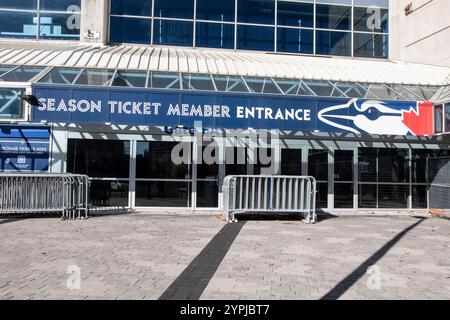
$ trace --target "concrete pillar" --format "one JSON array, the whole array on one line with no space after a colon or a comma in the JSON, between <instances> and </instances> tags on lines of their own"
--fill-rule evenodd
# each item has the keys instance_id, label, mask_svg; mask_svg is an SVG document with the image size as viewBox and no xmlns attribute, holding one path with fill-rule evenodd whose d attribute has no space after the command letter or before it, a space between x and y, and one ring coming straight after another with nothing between
<instances>
[{"instance_id":1,"label":"concrete pillar","mask_svg":"<svg viewBox=\"0 0 450 320\"><path fill-rule=\"evenodd\" d=\"M81 12L80 35L80 42L96 43L101 44L105 44L108 42L109 6L109 0L81 0Z\"/></svg>"}]
</instances>

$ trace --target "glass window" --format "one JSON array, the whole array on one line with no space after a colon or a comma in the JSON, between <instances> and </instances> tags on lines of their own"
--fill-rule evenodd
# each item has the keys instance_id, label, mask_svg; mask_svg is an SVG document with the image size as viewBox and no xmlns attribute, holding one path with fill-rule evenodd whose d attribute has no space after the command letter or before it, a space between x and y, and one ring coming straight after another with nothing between
<instances>
[{"instance_id":1,"label":"glass window","mask_svg":"<svg viewBox=\"0 0 450 320\"><path fill-rule=\"evenodd\" d=\"M219 164L217 163L209 164L205 163L204 159L202 157L202 162L197 164L197 179L217 179L219 174ZM205 141L202 147L202 155L204 155L206 151L208 156L214 159L218 159L218 154L215 153L220 151L217 143L212 141ZM217 192L216 195L217 197Z\"/></svg>"},{"instance_id":2,"label":"glass window","mask_svg":"<svg viewBox=\"0 0 450 320\"><path fill-rule=\"evenodd\" d=\"M278 25L288 26L303 27L314 27L314 7L313 3L302 3L295 0L279 0L277 13L278 17Z\"/></svg>"},{"instance_id":3,"label":"glass window","mask_svg":"<svg viewBox=\"0 0 450 320\"><path fill-rule=\"evenodd\" d=\"M388 33L388 22L389 18L387 9L375 8L370 8L354 7L354 30L358 31L375 32L381 32Z\"/></svg>"},{"instance_id":4,"label":"glass window","mask_svg":"<svg viewBox=\"0 0 450 320\"><path fill-rule=\"evenodd\" d=\"M270 78L259 78L245 77L245 80L251 91L251 92L256 93L268 93L277 94L281 93Z\"/></svg>"},{"instance_id":5,"label":"glass window","mask_svg":"<svg viewBox=\"0 0 450 320\"><path fill-rule=\"evenodd\" d=\"M52 0L40 0L39 3L39 8L40 10L53 11L72 11L76 8L78 12L81 5L81 0L56 0L58 1ZM75 8L73 7L76 6Z\"/></svg>"},{"instance_id":6,"label":"glass window","mask_svg":"<svg viewBox=\"0 0 450 320\"><path fill-rule=\"evenodd\" d=\"M111 14L123 15L146 16L150 17L152 14L152 0L111 0Z\"/></svg>"},{"instance_id":7,"label":"glass window","mask_svg":"<svg viewBox=\"0 0 450 320\"><path fill-rule=\"evenodd\" d=\"M191 183L183 181L136 181L136 192L135 205L139 207L187 207L190 205L191 189Z\"/></svg>"},{"instance_id":8,"label":"glass window","mask_svg":"<svg viewBox=\"0 0 450 320\"><path fill-rule=\"evenodd\" d=\"M141 87L141 88L146 86L147 78L147 72L135 71L128 71L120 70L118 71L117 71L116 75L112 82L112 86L127 87Z\"/></svg>"},{"instance_id":9,"label":"glass window","mask_svg":"<svg viewBox=\"0 0 450 320\"><path fill-rule=\"evenodd\" d=\"M200 90L215 91L215 88L210 75L194 74L185 74L182 76L183 82L183 89L188 90Z\"/></svg>"},{"instance_id":10,"label":"glass window","mask_svg":"<svg viewBox=\"0 0 450 320\"><path fill-rule=\"evenodd\" d=\"M319 28L341 30L351 30L351 6L343 6L327 5L317 4L316 7L316 27Z\"/></svg>"},{"instance_id":11,"label":"glass window","mask_svg":"<svg viewBox=\"0 0 450 320\"><path fill-rule=\"evenodd\" d=\"M388 36L380 34L370 34L354 33L354 56L361 57L386 58L388 57Z\"/></svg>"},{"instance_id":12,"label":"glass window","mask_svg":"<svg viewBox=\"0 0 450 320\"><path fill-rule=\"evenodd\" d=\"M344 93L347 97L360 98L368 98L370 99L377 98L372 95L369 94L365 88L355 83L346 83L339 82L335 83L335 85L338 89Z\"/></svg>"},{"instance_id":13,"label":"glass window","mask_svg":"<svg viewBox=\"0 0 450 320\"><path fill-rule=\"evenodd\" d=\"M223 0L219 1L203 0L197 0L197 13L196 20L202 20L225 21L234 22L235 18L235 0Z\"/></svg>"},{"instance_id":14,"label":"glass window","mask_svg":"<svg viewBox=\"0 0 450 320\"><path fill-rule=\"evenodd\" d=\"M243 147L226 147L226 158L225 156L226 164L226 175L242 175L246 174L247 170L247 148Z\"/></svg>"},{"instance_id":15,"label":"glass window","mask_svg":"<svg viewBox=\"0 0 450 320\"><path fill-rule=\"evenodd\" d=\"M281 149L281 165L280 167L282 176L283 175L302 175L302 150L300 149Z\"/></svg>"},{"instance_id":16,"label":"glass window","mask_svg":"<svg viewBox=\"0 0 450 320\"><path fill-rule=\"evenodd\" d=\"M30 10L37 10L37 0L19 0L21 1L13 0L1 0L0 3L0 8L5 9L11 9Z\"/></svg>"},{"instance_id":17,"label":"glass window","mask_svg":"<svg viewBox=\"0 0 450 320\"><path fill-rule=\"evenodd\" d=\"M181 89L180 75L175 73L152 72L149 81L150 79L149 87L153 88L172 89Z\"/></svg>"},{"instance_id":18,"label":"glass window","mask_svg":"<svg viewBox=\"0 0 450 320\"><path fill-rule=\"evenodd\" d=\"M42 39L79 40L80 36L80 14L78 13L71 14L59 13L42 13L41 11L40 16L39 37Z\"/></svg>"},{"instance_id":19,"label":"glass window","mask_svg":"<svg viewBox=\"0 0 450 320\"><path fill-rule=\"evenodd\" d=\"M189 168L187 164L182 164L178 165L173 163L171 159L171 154L172 150L179 142L161 142L138 142L137 147L136 170L136 178L184 179L189 178Z\"/></svg>"},{"instance_id":20,"label":"glass window","mask_svg":"<svg viewBox=\"0 0 450 320\"><path fill-rule=\"evenodd\" d=\"M353 151L337 150L335 152L335 157L334 180L342 182L353 182Z\"/></svg>"},{"instance_id":21,"label":"glass window","mask_svg":"<svg viewBox=\"0 0 450 320\"><path fill-rule=\"evenodd\" d=\"M275 7L275 0L238 0L238 9L237 18L238 22L252 23L261 24L267 24L274 25Z\"/></svg>"},{"instance_id":22,"label":"glass window","mask_svg":"<svg viewBox=\"0 0 450 320\"><path fill-rule=\"evenodd\" d=\"M4 11L0 11L0 21L3 21L0 25L0 36L6 38L37 38L37 16L36 12L20 12Z\"/></svg>"},{"instance_id":23,"label":"glass window","mask_svg":"<svg viewBox=\"0 0 450 320\"><path fill-rule=\"evenodd\" d=\"M7 72L11 71L12 69L16 68L16 66L2 65L0 65L0 76L1 76Z\"/></svg>"},{"instance_id":24,"label":"glass window","mask_svg":"<svg viewBox=\"0 0 450 320\"><path fill-rule=\"evenodd\" d=\"M0 81L23 82L27 82L44 70L44 67L34 67L22 66L4 75L0 78Z\"/></svg>"},{"instance_id":25,"label":"glass window","mask_svg":"<svg viewBox=\"0 0 450 320\"><path fill-rule=\"evenodd\" d=\"M105 86L109 85L109 83L113 75L113 71L111 70L86 69L81 73L81 74L78 79L77 78L76 84L88 85L94 85Z\"/></svg>"},{"instance_id":26,"label":"glass window","mask_svg":"<svg viewBox=\"0 0 450 320\"><path fill-rule=\"evenodd\" d=\"M409 182L408 149L397 149L379 148L378 151L378 182Z\"/></svg>"},{"instance_id":27,"label":"glass window","mask_svg":"<svg viewBox=\"0 0 450 320\"><path fill-rule=\"evenodd\" d=\"M353 203L353 199L354 187L353 183L338 183L340 184L335 184L334 193L334 207L338 209L349 209L354 207Z\"/></svg>"},{"instance_id":28,"label":"glass window","mask_svg":"<svg viewBox=\"0 0 450 320\"><path fill-rule=\"evenodd\" d=\"M358 165L359 181L364 182L377 182L377 148L359 148L358 153Z\"/></svg>"},{"instance_id":29,"label":"glass window","mask_svg":"<svg viewBox=\"0 0 450 320\"><path fill-rule=\"evenodd\" d=\"M443 133L443 105L436 105L434 108L434 119L435 129L435 133L440 134L438 133Z\"/></svg>"},{"instance_id":30,"label":"glass window","mask_svg":"<svg viewBox=\"0 0 450 320\"><path fill-rule=\"evenodd\" d=\"M22 93L22 89L18 89L0 88L0 119L19 119L23 118L23 113L22 102L20 96Z\"/></svg>"},{"instance_id":31,"label":"glass window","mask_svg":"<svg viewBox=\"0 0 450 320\"><path fill-rule=\"evenodd\" d=\"M248 90L243 81L241 77L219 76L213 76L218 90L220 91L229 92L248 92Z\"/></svg>"},{"instance_id":32,"label":"glass window","mask_svg":"<svg viewBox=\"0 0 450 320\"><path fill-rule=\"evenodd\" d=\"M354 0L354 5L357 6L369 6L374 5L386 8L389 7L389 0ZM330 0L319 0L321 1L330 2Z\"/></svg>"},{"instance_id":33,"label":"glass window","mask_svg":"<svg viewBox=\"0 0 450 320\"><path fill-rule=\"evenodd\" d=\"M427 178L426 174L427 172L427 158L431 158L442 157L450 156L450 150L432 150L416 149L412 149L412 182L415 183L427 183Z\"/></svg>"},{"instance_id":34,"label":"glass window","mask_svg":"<svg viewBox=\"0 0 450 320\"><path fill-rule=\"evenodd\" d=\"M274 161L275 151L274 149L266 148L255 148L254 150L253 148L254 154L254 158L252 158L257 160L253 162L253 174L257 175L264 174L275 174L275 172L273 172L274 165L272 162Z\"/></svg>"},{"instance_id":35,"label":"glass window","mask_svg":"<svg viewBox=\"0 0 450 320\"><path fill-rule=\"evenodd\" d=\"M129 164L130 146L129 141L109 140L72 139L69 139L68 143L67 166L67 172L73 173L84 174L88 175L93 178L129 178Z\"/></svg>"},{"instance_id":36,"label":"glass window","mask_svg":"<svg viewBox=\"0 0 450 320\"><path fill-rule=\"evenodd\" d=\"M218 181L207 180L205 181L197 181L197 204L196 202L197 207L206 208L204 207L211 208L218 208L218 198L219 190Z\"/></svg>"},{"instance_id":37,"label":"glass window","mask_svg":"<svg viewBox=\"0 0 450 320\"><path fill-rule=\"evenodd\" d=\"M313 30L301 29L297 29L277 27L277 50L281 52L287 52L309 54L313 54Z\"/></svg>"},{"instance_id":38,"label":"glass window","mask_svg":"<svg viewBox=\"0 0 450 320\"><path fill-rule=\"evenodd\" d=\"M328 150L309 150L308 167L308 175L315 177L317 181L328 181Z\"/></svg>"},{"instance_id":39,"label":"glass window","mask_svg":"<svg viewBox=\"0 0 450 320\"><path fill-rule=\"evenodd\" d=\"M193 19L194 13L194 0L155 0L154 16L159 17L180 18Z\"/></svg>"},{"instance_id":40,"label":"glass window","mask_svg":"<svg viewBox=\"0 0 450 320\"><path fill-rule=\"evenodd\" d=\"M152 24L150 19L131 18L125 17L120 17L110 16L110 42L115 43L129 43L146 44L150 44L151 40L151 28Z\"/></svg>"},{"instance_id":41,"label":"glass window","mask_svg":"<svg viewBox=\"0 0 450 320\"><path fill-rule=\"evenodd\" d=\"M48 73L42 78L38 81L41 83L46 83L67 84L72 84L78 74L80 73L81 69L75 68L69 68L55 67Z\"/></svg>"},{"instance_id":42,"label":"glass window","mask_svg":"<svg viewBox=\"0 0 450 320\"><path fill-rule=\"evenodd\" d=\"M222 48L226 48L230 49L234 48L234 28L235 28L233 24L213 23L197 23L196 32L196 46L201 47Z\"/></svg>"},{"instance_id":43,"label":"glass window","mask_svg":"<svg viewBox=\"0 0 450 320\"><path fill-rule=\"evenodd\" d=\"M243 25L239 25L237 31L237 48L240 49L255 50L270 51L274 51L274 28L268 27L251 26Z\"/></svg>"},{"instance_id":44,"label":"glass window","mask_svg":"<svg viewBox=\"0 0 450 320\"><path fill-rule=\"evenodd\" d=\"M378 208L407 208L407 200L409 192L409 186L405 185L384 185L380 184L378 187Z\"/></svg>"},{"instance_id":45,"label":"glass window","mask_svg":"<svg viewBox=\"0 0 450 320\"><path fill-rule=\"evenodd\" d=\"M361 208L377 208L377 185L364 185L360 184L359 186L358 201L358 207Z\"/></svg>"},{"instance_id":46,"label":"glass window","mask_svg":"<svg viewBox=\"0 0 450 320\"><path fill-rule=\"evenodd\" d=\"M427 186L423 185L419 185L415 186L412 186L412 208L417 209L426 209L427 207Z\"/></svg>"},{"instance_id":47,"label":"glass window","mask_svg":"<svg viewBox=\"0 0 450 320\"><path fill-rule=\"evenodd\" d=\"M275 79L275 81L280 88L283 92L285 94L296 95L300 85L300 81L298 80L279 79Z\"/></svg>"},{"instance_id":48,"label":"glass window","mask_svg":"<svg viewBox=\"0 0 450 320\"><path fill-rule=\"evenodd\" d=\"M341 95L334 87L330 82L326 81L306 80L304 80L304 83L318 96L323 96L327 97L332 96L337 96Z\"/></svg>"},{"instance_id":49,"label":"glass window","mask_svg":"<svg viewBox=\"0 0 450 320\"><path fill-rule=\"evenodd\" d=\"M178 21L164 20L154 20L154 38L153 40L154 44L178 45L181 46L193 46L193 22Z\"/></svg>"},{"instance_id":50,"label":"glass window","mask_svg":"<svg viewBox=\"0 0 450 320\"><path fill-rule=\"evenodd\" d=\"M328 55L347 56L351 55L351 32L342 32L324 31L316 30L316 54Z\"/></svg>"},{"instance_id":51,"label":"glass window","mask_svg":"<svg viewBox=\"0 0 450 320\"><path fill-rule=\"evenodd\" d=\"M445 132L450 132L450 103L447 103L445 106Z\"/></svg>"},{"instance_id":52,"label":"glass window","mask_svg":"<svg viewBox=\"0 0 450 320\"><path fill-rule=\"evenodd\" d=\"M90 190L90 205L97 207L127 207L128 203L129 181L127 180L95 180L95 179L91 181Z\"/></svg>"}]
</instances>

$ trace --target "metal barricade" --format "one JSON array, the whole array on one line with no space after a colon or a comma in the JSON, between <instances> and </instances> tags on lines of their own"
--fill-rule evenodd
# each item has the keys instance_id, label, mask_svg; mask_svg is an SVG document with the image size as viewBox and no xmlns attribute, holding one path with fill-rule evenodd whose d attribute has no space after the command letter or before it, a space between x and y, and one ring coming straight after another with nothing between
<instances>
[{"instance_id":1,"label":"metal barricade","mask_svg":"<svg viewBox=\"0 0 450 320\"><path fill-rule=\"evenodd\" d=\"M41 213L62 213L62 218L65 219L87 218L89 214L89 194L90 182L89 177L85 175L67 174L30 174L0 173L0 214Z\"/></svg>"},{"instance_id":2,"label":"metal barricade","mask_svg":"<svg viewBox=\"0 0 450 320\"><path fill-rule=\"evenodd\" d=\"M316 214L315 210L316 196L316 181L314 177L306 176L278 176L256 175L237 175L235 176L227 176L224 180L222 191L223 191L223 211L228 222L236 222L235 213L265 212L276 213L276 212L295 213L306 214L305 220L308 224L316 222Z\"/></svg>"}]
</instances>

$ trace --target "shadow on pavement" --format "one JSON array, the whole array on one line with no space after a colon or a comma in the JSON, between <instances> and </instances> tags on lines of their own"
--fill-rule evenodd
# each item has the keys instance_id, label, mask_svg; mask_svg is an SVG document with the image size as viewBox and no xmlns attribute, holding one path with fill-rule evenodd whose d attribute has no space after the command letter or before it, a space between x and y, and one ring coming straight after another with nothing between
<instances>
[{"instance_id":1,"label":"shadow on pavement","mask_svg":"<svg viewBox=\"0 0 450 320\"><path fill-rule=\"evenodd\" d=\"M392 239L388 242L364 262L350 274L345 278L338 283L337 285L321 298L321 300L337 300L341 296L352 286L361 278L365 275L369 267L375 265L389 250L409 232L412 230L425 220L427 218L419 217L413 217L419 220L398 234Z\"/></svg>"}]
</instances>

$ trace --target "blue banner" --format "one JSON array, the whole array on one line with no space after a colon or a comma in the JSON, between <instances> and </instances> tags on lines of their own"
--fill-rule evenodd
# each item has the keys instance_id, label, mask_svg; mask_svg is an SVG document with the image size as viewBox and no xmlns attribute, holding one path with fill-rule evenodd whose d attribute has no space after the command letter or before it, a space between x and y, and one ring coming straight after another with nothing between
<instances>
[{"instance_id":1,"label":"blue banner","mask_svg":"<svg viewBox=\"0 0 450 320\"><path fill-rule=\"evenodd\" d=\"M49 148L50 128L42 126L38 127L22 126L0 126L0 171L13 172L39 172L48 171L49 163Z\"/></svg>"},{"instance_id":2,"label":"blue banner","mask_svg":"<svg viewBox=\"0 0 450 320\"><path fill-rule=\"evenodd\" d=\"M424 122L420 115L419 103L414 101L383 101L363 99L308 97L277 95L212 92L201 92L174 90L166 90L48 85L33 85L33 93L39 101L39 106L33 107L32 120L65 123L107 123L121 125L176 126L194 127L194 121L201 121L204 128L238 128L273 129L295 131L346 132L358 134L379 134L402 135L415 134L411 128L411 121ZM408 121L404 122L405 116L413 113L414 117L407 117Z\"/></svg>"}]
</instances>

